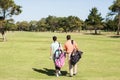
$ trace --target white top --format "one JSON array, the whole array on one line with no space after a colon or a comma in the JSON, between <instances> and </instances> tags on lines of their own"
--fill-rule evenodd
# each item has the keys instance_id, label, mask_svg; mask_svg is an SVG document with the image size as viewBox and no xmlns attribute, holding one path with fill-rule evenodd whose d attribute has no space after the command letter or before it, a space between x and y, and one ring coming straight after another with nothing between
<instances>
[{"instance_id":1,"label":"white top","mask_svg":"<svg viewBox=\"0 0 120 80\"><path fill-rule=\"evenodd\" d=\"M52 56L59 47L59 42L56 41L52 43L50 47L51 47L52 51ZM60 43L60 47L63 51L63 49L61 45Z\"/></svg>"}]
</instances>

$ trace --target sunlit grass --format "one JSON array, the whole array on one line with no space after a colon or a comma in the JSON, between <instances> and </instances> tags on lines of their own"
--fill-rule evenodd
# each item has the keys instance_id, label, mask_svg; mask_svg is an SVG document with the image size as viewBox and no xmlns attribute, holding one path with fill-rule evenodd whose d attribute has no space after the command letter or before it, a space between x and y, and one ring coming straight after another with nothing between
<instances>
[{"instance_id":1,"label":"sunlit grass","mask_svg":"<svg viewBox=\"0 0 120 80\"><path fill-rule=\"evenodd\" d=\"M0 80L120 80L120 38L114 38L103 35L83 35L79 33L59 33L41 32L43 33L37 32L7 32L7 42L0 42ZM66 40L66 35L69 34L71 35L73 40L75 40L78 44L79 47L84 53L82 57L82 58L78 64L78 74L72 78L67 76L69 75L65 73L68 71L68 67L67 60L65 66L62 68L63 76L61 76L57 78L56 77L53 72L54 72L54 66L52 60L49 59L49 51L50 45L52 42L52 36L54 35L58 36L58 41L63 45Z\"/></svg>"}]
</instances>

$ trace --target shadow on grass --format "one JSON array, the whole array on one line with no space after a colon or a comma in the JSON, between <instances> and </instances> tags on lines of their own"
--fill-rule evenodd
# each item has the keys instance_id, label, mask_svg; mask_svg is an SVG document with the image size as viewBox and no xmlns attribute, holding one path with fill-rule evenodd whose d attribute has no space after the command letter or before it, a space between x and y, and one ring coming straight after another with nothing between
<instances>
[{"instance_id":1,"label":"shadow on grass","mask_svg":"<svg viewBox=\"0 0 120 80\"><path fill-rule=\"evenodd\" d=\"M96 33L83 33L86 35L104 35L100 33L94 34Z\"/></svg>"},{"instance_id":2,"label":"shadow on grass","mask_svg":"<svg viewBox=\"0 0 120 80\"><path fill-rule=\"evenodd\" d=\"M109 36L112 38L120 38L120 35L115 35L113 36Z\"/></svg>"},{"instance_id":3,"label":"shadow on grass","mask_svg":"<svg viewBox=\"0 0 120 80\"><path fill-rule=\"evenodd\" d=\"M55 74L55 70L51 69L47 69L47 68L40 69L32 68L33 70L39 73L45 74L49 76L54 76ZM62 75L62 76L66 76L67 75L67 71L61 71Z\"/></svg>"}]
</instances>

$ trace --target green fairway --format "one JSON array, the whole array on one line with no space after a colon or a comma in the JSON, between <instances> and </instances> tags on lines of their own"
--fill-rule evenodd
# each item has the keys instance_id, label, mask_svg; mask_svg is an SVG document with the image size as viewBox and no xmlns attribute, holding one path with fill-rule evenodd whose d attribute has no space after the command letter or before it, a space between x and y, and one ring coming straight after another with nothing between
<instances>
[{"instance_id":1,"label":"green fairway","mask_svg":"<svg viewBox=\"0 0 120 80\"><path fill-rule=\"evenodd\" d=\"M7 32L6 37L7 35L7 41L5 42L0 41L0 80L120 80L120 38L115 38L104 35L84 35L79 33L59 33L41 32ZM62 46L65 43L67 34L69 34L71 35L73 40L75 40L78 44L79 48L84 52L82 58L78 64L78 73L76 76L70 77L67 75L68 67L67 60L65 65L62 69L63 76L57 77L54 74L54 66L53 61L49 59L49 53L50 45L52 42L52 36L55 35L58 37L58 41L61 42ZM1 40L1 35L0 38Z\"/></svg>"}]
</instances>

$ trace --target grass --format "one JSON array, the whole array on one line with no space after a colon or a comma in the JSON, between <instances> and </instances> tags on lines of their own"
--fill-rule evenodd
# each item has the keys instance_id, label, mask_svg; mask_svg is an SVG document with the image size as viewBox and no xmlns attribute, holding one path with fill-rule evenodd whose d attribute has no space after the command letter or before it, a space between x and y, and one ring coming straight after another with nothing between
<instances>
[{"instance_id":1,"label":"grass","mask_svg":"<svg viewBox=\"0 0 120 80\"><path fill-rule=\"evenodd\" d=\"M120 38L109 37L104 35L83 35L79 33L59 33L41 32L43 33L37 32L7 32L7 42L0 42L0 80L120 80ZM52 60L49 59L49 51L50 45L52 42L52 41L51 37L54 35L58 36L58 41L63 45L66 40L65 38L67 34L70 34L75 41L77 42L79 47L84 53L82 57L82 58L78 64L78 74L75 76L71 78L72 77L68 77L67 70L68 72L68 67L67 60L65 65L62 69L63 76L58 77L54 76L54 66Z\"/></svg>"}]
</instances>

